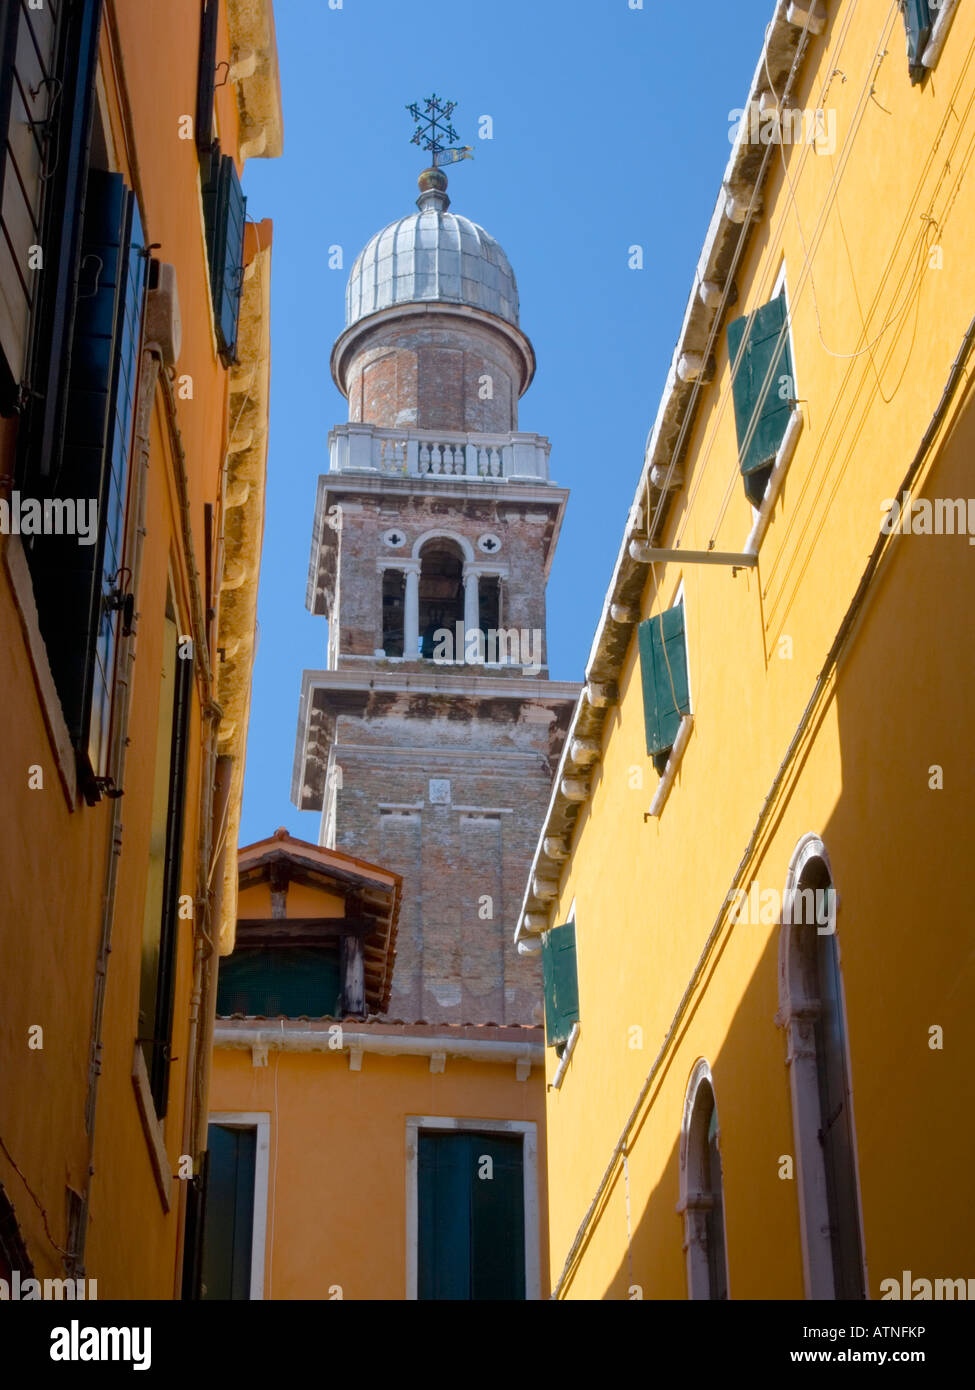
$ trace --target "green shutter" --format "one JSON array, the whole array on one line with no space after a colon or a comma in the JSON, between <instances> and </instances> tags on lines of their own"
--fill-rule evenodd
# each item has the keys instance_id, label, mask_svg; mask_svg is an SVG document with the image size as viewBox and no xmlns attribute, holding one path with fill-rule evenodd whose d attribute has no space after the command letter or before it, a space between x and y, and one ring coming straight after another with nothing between
<instances>
[{"instance_id":1,"label":"green shutter","mask_svg":"<svg viewBox=\"0 0 975 1390\"><path fill-rule=\"evenodd\" d=\"M525 1299L525 1241L523 1143L520 1136L420 1132L418 1144L418 1210L417 1293L420 1300L455 1300L509 1301Z\"/></svg>"},{"instance_id":2,"label":"green shutter","mask_svg":"<svg viewBox=\"0 0 975 1390\"><path fill-rule=\"evenodd\" d=\"M209 1160L202 1267L202 1298L209 1300L246 1300L250 1298L256 1158L256 1127L239 1128L211 1123L208 1135Z\"/></svg>"},{"instance_id":3,"label":"green shutter","mask_svg":"<svg viewBox=\"0 0 975 1390\"><path fill-rule=\"evenodd\" d=\"M743 339L747 335L747 342L733 382L733 397L741 473L746 476L773 463L790 418L795 387L788 331L785 327L788 316L784 292L755 311L732 322L727 331L730 362L733 370Z\"/></svg>"},{"instance_id":4,"label":"green shutter","mask_svg":"<svg viewBox=\"0 0 975 1390\"><path fill-rule=\"evenodd\" d=\"M575 931L574 921L551 929L542 935L542 956L547 1044L551 1046L567 1042L573 1023L579 1020L579 1007Z\"/></svg>"},{"instance_id":5,"label":"green shutter","mask_svg":"<svg viewBox=\"0 0 975 1390\"><path fill-rule=\"evenodd\" d=\"M221 155L219 145L215 144L211 152L202 158L203 197L216 332L220 354L226 365L235 362L239 311L243 278L243 249L246 203L232 157Z\"/></svg>"},{"instance_id":6,"label":"green shutter","mask_svg":"<svg viewBox=\"0 0 975 1390\"><path fill-rule=\"evenodd\" d=\"M908 41L908 57L912 83L920 81L926 70L920 60L929 40L932 26L929 0L900 0Z\"/></svg>"},{"instance_id":7,"label":"green shutter","mask_svg":"<svg viewBox=\"0 0 975 1390\"><path fill-rule=\"evenodd\" d=\"M266 1017L315 1017L336 1016L341 1010L341 983L337 950L333 948L282 946L271 948L239 948L219 963L216 1013L223 1017L237 1014Z\"/></svg>"},{"instance_id":8,"label":"green shutter","mask_svg":"<svg viewBox=\"0 0 975 1390\"><path fill-rule=\"evenodd\" d=\"M102 607L107 578L121 566L122 528L145 268L132 243L135 201L119 175L92 170L88 180L61 467L50 487L51 498L95 499L98 526L96 544L80 545L75 535L33 537L28 548L40 620L57 689L73 741L80 750L88 751L95 776L103 772L108 736L107 702L114 659L115 615Z\"/></svg>"},{"instance_id":9,"label":"green shutter","mask_svg":"<svg viewBox=\"0 0 975 1390\"><path fill-rule=\"evenodd\" d=\"M652 756L665 752L673 746L683 716L690 712L688 674L683 602L641 623L638 629L638 638L642 677L647 753Z\"/></svg>"}]
</instances>

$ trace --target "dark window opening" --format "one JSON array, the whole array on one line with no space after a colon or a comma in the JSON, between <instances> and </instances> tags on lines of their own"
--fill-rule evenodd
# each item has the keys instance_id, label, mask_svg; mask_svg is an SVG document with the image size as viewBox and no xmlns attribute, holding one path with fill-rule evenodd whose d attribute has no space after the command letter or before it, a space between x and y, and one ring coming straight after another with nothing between
<instances>
[{"instance_id":1,"label":"dark window opening","mask_svg":"<svg viewBox=\"0 0 975 1390\"><path fill-rule=\"evenodd\" d=\"M402 570L388 569L383 573L382 588L382 647L387 657L400 657L404 656L405 576Z\"/></svg>"},{"instance_id":2,"label":"dark window opening","mask_svg":"<svg viewBox=\"0 0 975 1390\"><path fill-rule=\"evenodd\" d=\"M745 475L744 480L744 485L746 496L753 507L758 508L762 506L774 466L771 464L752 473Z\"/></svg>"},{"instance_id":3,"label":"dark window opening","mask_svg":"<svg viewBox=\"0 0 975 1390\"><path fill-rule=\"evenodd\" d=\"M178 931L188 732L192 690L193 660L187 641L181 642L174 616L168 610L165 619L162 679L158 719L146 901L144 912L139 1018L139 1032L157 1115L164 1117L167 1107Z\"/></svg>"},{"instance_id":4,"label":"dark window opening","mask_svg":"<svg viewBox=\"0 0 975 1390\"><path fill-rule=\"evenodd\" d=\"M197 148L202 151L209 150L213 140L217 40L218 34L219 0L203 0L201 7L201 25L199 47L197 99L195 130Z\"/></svg>"},{"instance_id":5,"label":"dark window opening","mask_svg":"<svg viewBox=\"0 0 975 1390\"><path fill-rule=\"evenodd\" d=\"M419 585L419 613L420 655L426 659L432 659L438 642L437 634L446 630L451 635L449 651L457 662L463 660L464 652L454 650L455 644L456 624L464 622L464 585L462 576L463 562L460 550L454 543L446 540L437 540L429 543L422 552Z\"/></svg>"},{"instance_id":6,"label":"dark window opening","mask_svg":"<svg viewBox=\"0 0 975 1390\"><path fill-rule=\"evenodd\" d=\"M485 576L479 580L479 627L485 635L491 630L497 631L501 626L501 578L494 576Z\"/></svg>"},{"instance_id":7,"label":"dark window opening","mask_svg":"<svg viewBox=\"0 0 975 1390\"><path fill-rule=\"evenodd\" d=\"M337 946L315 947L277 945L273 947L239 947L219 963L216 1013L223 1018L237 1014L254 1017L304 1017L313 1018L342 1016L343 994Z\"/></svg>"}]
</instances>

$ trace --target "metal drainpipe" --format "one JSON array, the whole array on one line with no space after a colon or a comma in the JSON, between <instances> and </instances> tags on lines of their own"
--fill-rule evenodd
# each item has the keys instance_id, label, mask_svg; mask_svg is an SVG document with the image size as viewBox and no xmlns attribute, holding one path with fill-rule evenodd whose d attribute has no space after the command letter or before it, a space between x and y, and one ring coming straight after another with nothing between
<instances>
[{"instance_id":1,"label":"metal drainpipe","mask_svg":"<svg viewBox=\"0 0 975 1390\"><path fill-rule=\"evenodd\" d=\"M629 1135L637 1119L720 933L732 895L741 881L803 735L810 722L826 683L836 666L862 607L867 591L889 546L891 537L881 532L878 537L784 757L779 766L723 903L666 1034L567 1255L561 1272L550 1298L557 1299L565 1283L600 1200L612 1178L618 1160L625 1151ZM938 405L900 486L894 495L899 498L910 489L947 414L948 408L975 345L975 321L973 317L964 336Z\"/></svg>"}]
</instances>

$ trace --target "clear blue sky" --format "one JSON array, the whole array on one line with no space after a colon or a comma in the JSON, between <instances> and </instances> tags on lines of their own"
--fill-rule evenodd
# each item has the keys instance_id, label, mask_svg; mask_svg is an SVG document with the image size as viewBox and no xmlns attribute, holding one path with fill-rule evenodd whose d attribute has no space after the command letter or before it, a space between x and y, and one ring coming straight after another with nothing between
<instances>
[{"instance_id":1,"label":"clear blue sky","mask_svg":"<svg viewBox=\"0 0 975 1390\"><path fill-rule=\"evenodd\" d=\"M282 159L249 161L243 178L250 217L273 217L271 403L266 522L259 602L259 627L240 844L254 842L282 825L301 838L317 841L318 815L294 810L289 795L302 669L325 667L327 620L308 615L304 602L317 476L327 469L326 433L347 417L347 404L330 379L331 344L343 328L345 279L356 254L375 231L414 209L417 176L427 161L410 142L413 126L405 106L434 92L459 103L452 119L462 143L474 146L475 158L448 171L453 210L484 226L504 246L518 279L522 326L534 343L539 366L521 405L520 428L550 437L552 479L572 491L548 590L548 635L552 678L580 680L730 146L729 112L745 100L775 0L645 1L641 11L625 0L343 0L339 10L322 0L274 0L286 131ZM327 247L342 245L345 269L328 269ZM477 139L479 116L493 117L493 140ZM628 247L644 249L644 270L628 269Z\"/></svg>"}]
</instances>

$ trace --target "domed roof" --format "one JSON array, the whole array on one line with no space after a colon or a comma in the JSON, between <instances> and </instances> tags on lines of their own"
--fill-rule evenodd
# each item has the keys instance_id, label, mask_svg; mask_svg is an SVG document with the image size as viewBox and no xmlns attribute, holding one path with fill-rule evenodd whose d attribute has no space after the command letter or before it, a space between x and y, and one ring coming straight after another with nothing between
<instances>
[{"instance_id":1,"label":"domed roof","mask_svg":"<svg viewBox=\"0 0 975 1390\"><path fill-rule=\"evenodd\" d=\"M346 293L346 328L371 314L395 305L428 301L467 305L491 313L517 327L519 309L516 277L500 244L481 227L462 216L428 207L391 223L371 238L353 264Z\"/></svg>"}]
</instances>

